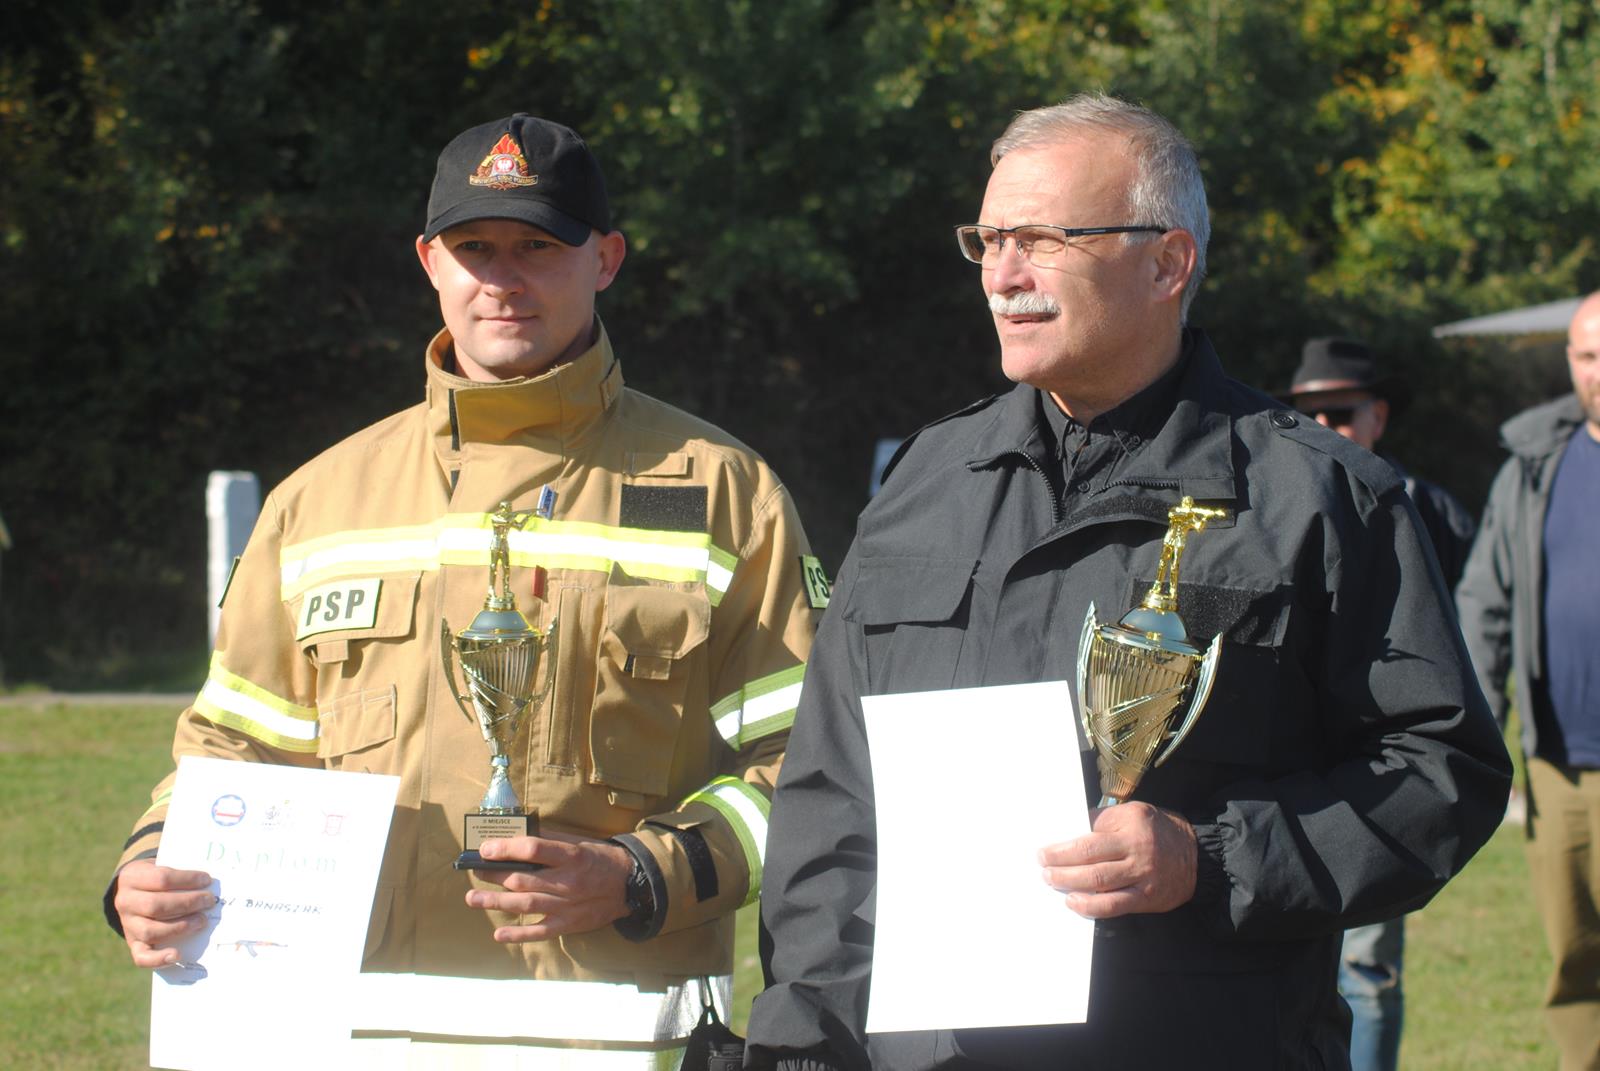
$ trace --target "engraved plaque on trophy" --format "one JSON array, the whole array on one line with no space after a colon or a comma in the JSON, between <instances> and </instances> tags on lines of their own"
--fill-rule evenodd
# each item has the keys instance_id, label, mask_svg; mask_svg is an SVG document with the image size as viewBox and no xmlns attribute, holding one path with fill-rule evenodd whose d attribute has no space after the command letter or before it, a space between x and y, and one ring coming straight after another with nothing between
<instances>
[{"instance_id":1,"label":"engraved plaque on trophy","mask_svg":"<svg viewBox=\"0 0 1600 1071\"><path fill-rule=\"evenodd\" d=\"M509 532L522 527L534 510L514 511L503 501L491 519L493 534L490 555L490 583L484 606L467 628L453 634L447 622L442 623L442 656L450 690L464 714L477 720L490 752L490 779L478 811L464 816L463 851L454 864L455 869L538 870L539 864L484 860L478 850L485 839L538 834L537 815L524 809L509 779L510 752L526 711L541 704L550 691L554 676L557 635L556 622L543 634L519 610L510 587ZM458 661L468 690L459 692L454 665ZM553 497L546 488L538 513L548 517L547 503ZM542 683L536 684L540 660L544 662Z\"/></svg>"},{"instance_id":2,"label":"engraved plaque on trophy","mask_svg":"<svg viewBox=\"0 0 1600 1071\"><path fill-rule=\"evenodd\" d=\"M1078 651L1077 682L1083 730L1096 754L1104 807L1127 800L1148 770L1163 763L1191 731L1209 696L1221 650L1221 635L1215 637L1204 654L1190 642L1187 630L1177 611L1179 569L1188 534L1203 531L1208 521L1225 517L1226 510L1197 507L1187 495L1169 513L1169 528L1163 540L1157 577L1142 602L1114 624L1099 625L1092 602L1086 615Z\"/></svg>"}]
</instances>

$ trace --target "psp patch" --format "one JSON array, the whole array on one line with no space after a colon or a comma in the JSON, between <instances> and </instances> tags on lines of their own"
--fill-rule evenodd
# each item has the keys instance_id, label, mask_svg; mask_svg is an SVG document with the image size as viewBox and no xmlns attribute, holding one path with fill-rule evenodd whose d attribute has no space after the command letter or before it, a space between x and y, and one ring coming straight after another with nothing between
<instances>
[{"instance_id":1,"label":"psp patch","mask_svg":"<svg viewBox=\"0 0 1600 1071\"><path fill-rule=\"evenodd\" d=\"M300 640L326 632L375 627L382 580L375 579L332 582L307 591L303 598L298 618L296 639Z\"/></svg>"},{"instance_id":2,"label":"psp patch","mask_svg":"<svg viewBox=\"0 0 1600 1071\"><path fill-rule=\"evenodd\" d=\"M810 555L801 555L800 566L804 584L810 605L817 609L823 609L828 606L831 595L831 584L818 558Z\"/></svg>"}]
</instances>

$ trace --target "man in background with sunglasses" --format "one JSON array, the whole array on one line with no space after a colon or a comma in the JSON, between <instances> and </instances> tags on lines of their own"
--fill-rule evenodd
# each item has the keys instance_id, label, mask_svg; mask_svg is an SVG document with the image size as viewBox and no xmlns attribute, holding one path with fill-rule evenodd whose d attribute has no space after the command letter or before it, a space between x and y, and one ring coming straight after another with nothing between
<instances>
[{"instance_id":1,"label":"man in background with sunglasses","mask_svg":"<svg viewBox=\"0 0 1600 1071\"><path fill-rule=\"evenodd\" d=\"M773 802L762 903L768 990L756 999L749 1024L751 1067L816 1068L1346 1068L1351 1017L1334 986L1342 931L1423 905L1499 826L1511 767L1455 626L1451 602L1398 474L1384 460L1227 376L1216 348L1188 319L1201 278L1210 226L1200 166L1190 145L1168 120L1134 104L1085 93L1017 116L991 149L992 172L975 218L954 233L997 334L1000 366L1016 387L930 424L904 443L860 522L817 637ZM1208 704L1178 748L1119 804L1093 810L1088 834L1022 854L1040 893L1096 923L1086 1021L1056 1025L866 1033L865 1014L874 971L880 816L863 720L863 696L1072 680L1089 604L1112 620L1137 603L1158 573L1170 511L1185 497L1222 511L1184 553L1178 601L1190 636L1221 639ZM991 699L970 709L971 771L948 788L950 808L978 810L999 830L1014 820L1007 755L1038 748ZM923 861L927 893L949 921L927 940L981 948L997 905L973 890L973 846L957 838ZM998 971L930 975L931 987L1010 992L1030 983ZM1082 739L1072 753L1053 756L1061 778L1096 775ZM985 360L985 354L937 354L928 359Z\"/></svg>"},{"instance_id":2,"label":"man in background with sunglasses","mask_svg":"<svg viewBox=\"0 0 1600 1071\"><path fill-rule=\"evenodd\" d=\"M1299 411L1374 453L1390 424L1408 408L1412 394L1410 386L1401 376L1385 373L1373 351L1362 342L1340 338L1317 338L1306 342L1290 387L1280 396ZM1477 526L1472 514L1444 488L1414 476L1385 454L1400 473L1436 553L1448 588L1453 591L1464 569Z\"/></svg>"},{"instance_id":3,"label":"man in background with sunglasses","mask_svg":"<svg viewBox=\"0 0 1600 1071\"><path fill-rule=\"evenodd\" d=\"M1385 373L1372 350L1361 342L1340 338L1317 338L1306 342L1290 387L1279 395L1297 410L1374 453L1388 426L1410 404L1410 385L1399 376ZM1354 1071L1395 1071L1398 1061L1404 1013L1403 976L1404 915L1391 920L1353 928L1345 933L1338 988L1353 1014L1351 1054ZM1407 473L1387 457L1400 473L1438 559L1447 587L1452 590L1461 578L1477 525L1471 513L1443 488Z\"/></svg>"}]
</instances>

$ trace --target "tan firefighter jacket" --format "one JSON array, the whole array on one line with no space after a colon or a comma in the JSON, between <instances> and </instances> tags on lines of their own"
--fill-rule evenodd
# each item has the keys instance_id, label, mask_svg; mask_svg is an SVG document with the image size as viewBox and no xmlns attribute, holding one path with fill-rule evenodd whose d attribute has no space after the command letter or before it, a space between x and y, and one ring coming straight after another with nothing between
<instances>
[{"instance_id":1,"label":"tan firefighter jacket","mask_svg":"<svg viewBox=\"0 0 1600 1071\"><path fill-rule=\"evenodd\" d=\"M796 706L803 666L826 591L789 497L771 470L750 450L704 421L629 389L602 328L595 345L574 361L534 378L484 385L448 373L450 337L442 331L427 350L427 400L344 440L294 473L270 494L228 590L208 680L178 722L173 753L399 775L399 798L371 918L363 971L489 978L624 982L646 990L730 970L733 911L758 895L769 796ZM491 939L494 928L518 920L464 905L472 878L451 865L462 848L462 816L478 809L491 768L480 726L459 709L441 659L441 621L460 631L483 606L489 574L490 515L502 500L530 510L547 484L557 495L552 519L534 517L510 536L512 589L523 612L542 630L560 622L552 696L528 714L515 744L511 784L545 829L598 837L632 834L654 860L660 932L635 942L611 927L548 941L502 946ZM173 778L168 775L135 826L118 866L155 851ZM708 850L690 858L674 829L696 829ZM533 599L534 565L547 569L545 599Z\"/></svg>"}]
</instances>

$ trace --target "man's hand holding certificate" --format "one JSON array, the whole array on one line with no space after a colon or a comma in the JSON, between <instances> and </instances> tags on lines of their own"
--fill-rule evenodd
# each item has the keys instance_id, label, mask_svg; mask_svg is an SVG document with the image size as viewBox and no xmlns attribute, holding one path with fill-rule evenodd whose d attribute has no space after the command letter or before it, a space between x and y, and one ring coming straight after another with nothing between
<instances>
[{"instance_id":1,"label":"man's hand holding certificate","mask_svg":"<svg viewBox=\"0 0 1600 1071\"><path fill-rule=\"evenodd\" d=\"M320 1065L344 1047L350 1028L341 1011L357 977L374 890L398 787L398 778L211 759L185 757L181 762L156 863L172 871L147 870L147 875L194 887L207 874L209 886L188 889L202 920L171 924L193 931L176 944L176 962L166 949L151 951L160 966L152 982L151 1064L180 1069L276 1067L291 1059Z\"/></svg>"}]
</instances>

